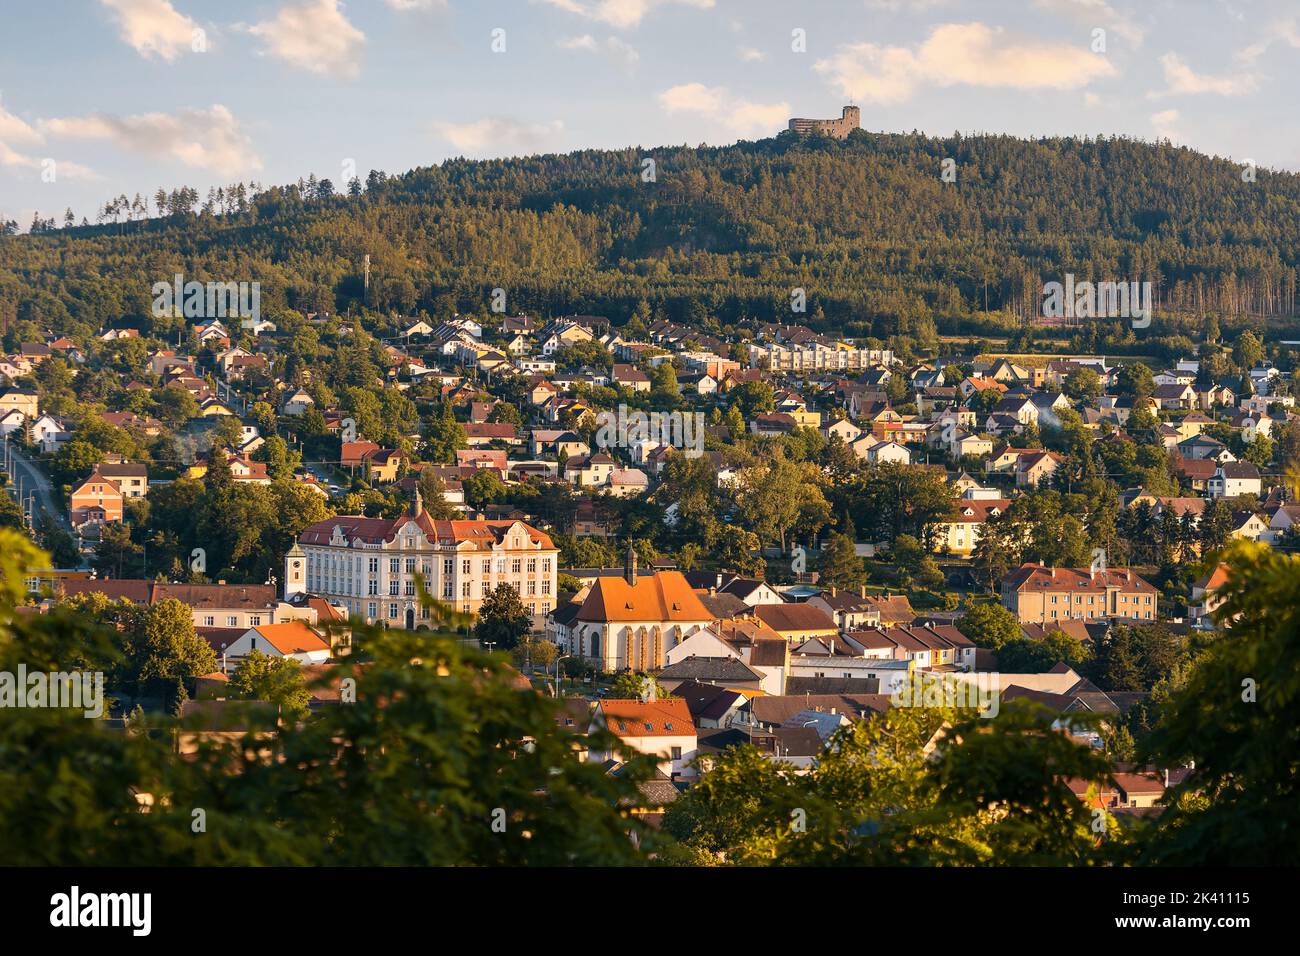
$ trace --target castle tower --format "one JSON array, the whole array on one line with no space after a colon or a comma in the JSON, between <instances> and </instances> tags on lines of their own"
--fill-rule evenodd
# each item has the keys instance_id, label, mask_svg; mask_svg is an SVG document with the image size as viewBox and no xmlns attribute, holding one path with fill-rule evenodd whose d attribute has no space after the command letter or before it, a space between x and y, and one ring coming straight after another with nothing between
<instances>
[{"instance_id":1,"label":"castle tower","mask_svg":"<svg viewBox=\"0 0 1300 956\"><path fill-rule=\"evenodd\" d=\"M306 593L306 572L307 556L296 540L286 554L285 559L284 588L284 599L289 600L296 595Z\"/></svg>"}]
</instances>

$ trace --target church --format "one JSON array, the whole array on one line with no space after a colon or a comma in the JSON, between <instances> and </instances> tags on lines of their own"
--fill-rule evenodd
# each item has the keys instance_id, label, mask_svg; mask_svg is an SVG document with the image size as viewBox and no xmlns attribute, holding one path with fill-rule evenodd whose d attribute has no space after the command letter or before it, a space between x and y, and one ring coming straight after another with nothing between
<instances>
[{"instance_id":1,"label":"church","mask_svg":"<svg viewBox=\"0 0 1300 956\"><path fill-rule=\"evenodd\" d=\"M637 554L629 544L623 577L599 577L586 594L568 631L567 653L586 660L605 672L624 670L650 671L665 667L667 652L688 637L709 625L714 619L680 571L657 571L650 575L637 575Z\"/></svg>"}]
</instances>

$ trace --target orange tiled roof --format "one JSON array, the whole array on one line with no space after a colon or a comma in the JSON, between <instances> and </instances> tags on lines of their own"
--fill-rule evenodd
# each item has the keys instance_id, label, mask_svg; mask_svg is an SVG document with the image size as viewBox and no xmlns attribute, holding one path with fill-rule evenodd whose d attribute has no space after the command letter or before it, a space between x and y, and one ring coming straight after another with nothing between
<instances>
[{"instance_id":1,"label":"orange tiled roof","mask_svg":"<svg viewBox=\"0 0 1300 956\"><path fill-rule=\"evenodd\" d=\"M602 577L597 579L578 614L578 620L592 622L699 622L712 620L712 616L681 573L677 571L662 571L636 579L636 585L629 585L623 577Z\"/></svg>"},{"instance_id":2,"label":"orange tiled roof","mask_svg":"<svg viewBox=\"0 0 1300 956\"><path fill-rule=\"evenodd\" d=\"M685 699L679 698L668 698L649 702L634 700L604 700L598 706L608 729L617 736L626 737L666 736L671 737L696 737L696 730Z\"/></svg>"},{"instance_id":3,"label":"orange tiled roof","mask_svg":"<svg viewBox=\"0 0 1300 956\"><path fill-rule=\"evenodd\" d=\"M328 645L302 621L292 621L280 624L262 625L253 629L284 655L316 651L329 651Z\"/></svg>"}]
</instances>

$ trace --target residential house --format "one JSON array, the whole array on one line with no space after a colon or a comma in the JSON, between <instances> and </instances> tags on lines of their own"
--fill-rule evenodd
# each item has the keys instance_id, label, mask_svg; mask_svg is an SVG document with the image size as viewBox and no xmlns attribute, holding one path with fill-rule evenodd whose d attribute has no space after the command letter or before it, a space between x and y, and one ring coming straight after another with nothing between
<instances>
[{"instance_id":1,"label":"residential house","mask_svg":"<svg viewBox=\"0 0 1300 956\"><path fill-rule=\"evenodd\" d=\"M596 703L588 730L589 734L602 729L609 731L628 749L657 758L659 771L672 780L693 778L696 773L693 763L698 753L697 732L685 700L672 697L658 700L601 700ZM619 759L615 753L593 749L588 752L587 761L602 762Z\"/></svg>"},{"instance_id":2,"label":"residential house","mask_svg":"<svg viewBox=\"0 0 1300 956\"><path fill-rule=\"evenodd\" d=\"M304 665L326 663L330 657L330 645L315 631L300 619L277 624L265 624L249 628L224 651L226 657L236 660L243 658L256 651L274 658L290 658Z\"/></svg>"}]
</instances>

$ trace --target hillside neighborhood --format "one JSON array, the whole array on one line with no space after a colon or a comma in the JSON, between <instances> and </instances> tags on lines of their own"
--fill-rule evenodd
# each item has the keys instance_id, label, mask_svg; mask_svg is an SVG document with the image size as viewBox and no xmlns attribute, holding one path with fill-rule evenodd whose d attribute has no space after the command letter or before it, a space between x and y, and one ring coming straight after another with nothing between
<instances>
[{"instance_id":1,"label":"hillside neighborhood","mask_svg":"<svg viewBox=\"0 0 1300 956\"><path fill-rule=\"evenodd\" d=\"M594 742L577 757L618 773L624 759L597 741L612 736L655 762L653 820L729 750L747 744L768 760L809 772L823 760L843 728L888 711L908 688L936 678L950 688L988 684L1002 701L1029 700L1059 715L1054 728L1111 761L1114 787L1076 794L1121 815L1149 813L1189 768L1134 763L1172 672L1214 628L1226 568L1205 559L1236 538L1294 553L1300 541L1294 466L1300 458L1300 352L1243 331L1231 347L1212 339L1155 364L1118 355L993 354L972 341L926 360L896 343L841 340L796 323L685 327L641 308L632 317L507 315L389 318L380 329L336 315L287 313L257 324L189 324L169 342L129 325L71 339L24 321L5 332L0 405L13 526L29 526L55 562L29 578L28 613L71 603L101 617L120 604L150 615L174 606L200 644L168 684L122 694L115 718L138 706L212 715L233 702L230 680L251 660L295 661L304 673L351 655L353 628L438 629L440 604L466 617L463 636L513 658L521 688L562 699L566 731ZM310 709L338 704L337 688L313 689ZM28 492L48 479L53 511Z\"/></svg>"}]
</instances>

